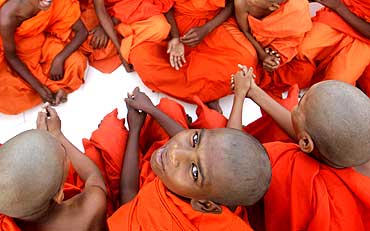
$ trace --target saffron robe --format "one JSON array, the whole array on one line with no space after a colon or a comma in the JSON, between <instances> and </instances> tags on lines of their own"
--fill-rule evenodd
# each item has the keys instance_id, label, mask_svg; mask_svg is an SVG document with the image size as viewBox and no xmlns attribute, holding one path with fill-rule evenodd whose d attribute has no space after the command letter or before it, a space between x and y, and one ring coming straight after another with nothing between
<instances>
[{"instance_id":1,"label":"saffron robe","mask_svg":"<svg viewBox=\"0 0 370 231\"><path fill-rule=\"evenodd\" d=\"M80 16L79 4L77 0L66 0L64 1L54 1L49 9L44 11L40 11L37 15L23 22L17 29L15 33L16 52L21 61L25 64L30 71L39 81L53 92L62 89L69 93L79 88L83 81L87 63L85 58L82 53L76 51L67 58L64 65L64 78L58 81L49 80L49 72L52 62L58 53L62 51L68 42L72 31L71 28ZM42 102L41 98L37 92L27 83L7 64L1 38L0 40L0 76L1 80L0 91L0 112L7 114L17 114L33 107ZM7 1L5 0L0 0L0 7Z\"/></svg>"},{"instance_id":2,"label":"saffron robe","mask_svg":"<svg viewBox=\"0 0 370 231\"><path fill-rule=\"evenodd\" d=\"M253 67L257 65L256 53L254 49L239 29L238 26L233 18L229 18L206 36L199 45L193 48L185 46L185 57L187 62L178 71L170 66L169 56L166 52L167 50L168 40L161 43L145 42L135 48L131 52L131 62L145 85L155 91L162 92L179 99L193 103L193 96L197 95L204 102L213 101L231 93L229 85L230 83L230 75L238 70L237 64L241 63ZM216 16L225 6L225 0L176 0L173 7L174 17L181 37L192 28L202 26Z\"/></svg>"},{"instance_id":3,"label":"saffron robe","mask_svg":"<svg viewBox=\"0 0 370 231\"><path fill-rule=\"evenodd\" d=\"M272 179L270 187L264 198L265 218L266 230L276 230L277 227L282 230L318 230L322 231L337 230L360 230L364 231L370 229L370 201L369 197L370 187L370 178L360 174L351 168L335 169L319 162L301 151L298 145L291 143L272 142L264 145L269 155L272 166Z\"/></svg>"},{"instance_id":4,"label":"saffron robe","mask_svg":"<svg viewBox=\"0 0 370 231\"><path fill-rule=\"evenodd\" d=\"M312 82L312 84L320 81L332 79L339 80L355 85L357 81L366 94L370 95L369 89L370 83L370 76L365 73L370 63L370 39L366 38L349 25L346 21L333 11L325 7L319 11L313 19L313 28L306 36L300 48L299 56L303 59L305 59L316 68ZM365 21L370 22L370 8L368 0L342 0L349 10ZM305 75L299 73L299 76Z\"/></svg>"}]
</instances>

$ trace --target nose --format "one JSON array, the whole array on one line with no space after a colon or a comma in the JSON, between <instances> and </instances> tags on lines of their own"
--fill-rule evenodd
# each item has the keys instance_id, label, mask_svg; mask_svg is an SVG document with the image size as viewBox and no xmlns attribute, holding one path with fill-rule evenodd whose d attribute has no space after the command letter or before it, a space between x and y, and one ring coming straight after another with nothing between
<instances>
[{"instance_id":1,"label":"nose","mask_svg":"<svg viewBox=\"0 0 370 231\"><path fill-rule=\"evenodd\" d=\"M176 167L180 166L180 164L184 162L188 162L189 159L191 159L192 153L191 151L184 148L176 144L175 144L168 148L168 156L169 160L174 167Z\"/></svg>"}]
</instances>

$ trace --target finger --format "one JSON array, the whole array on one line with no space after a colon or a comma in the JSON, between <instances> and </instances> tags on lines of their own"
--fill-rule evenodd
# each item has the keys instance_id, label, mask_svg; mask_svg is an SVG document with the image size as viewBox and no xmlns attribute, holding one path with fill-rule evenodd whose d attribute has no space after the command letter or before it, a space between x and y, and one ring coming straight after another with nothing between
<instances>
[{"instance_id":1,"label":"finger","mask_svg":"<svg viewBox=\"0 0 370 231\"><path fill-rule=\"evenodd\" d=\"M136 96L136 95L140 93L140 88L139 87L135 87L135 88L132 94L135 98Z\"/></svg>"},{"instance_id":2,"label":"finger","mask_svg":"<svg viewBox=\"0 0 370 231\"><path fill-rule=\"evenodd\" d=\"M38 112L37 122L36 120L37 127L38 129L47 130L47 123L46 125L47 114L44 112L40 111L41 112Z\"/></svg>"},{"instance_id":3,"label":"finger","mask_svg":"<svg viewBox=\"0 0 370 231\"><path fill-rule=\"evenodd\" d=\"M58 118L59 120L59 117L55 109L49 106L47 106L46 109L47 111L50 115L50 119L53 119Z\"/></svg>"},{"instance_id":4,"label":"finger","mask_svg":"<svg viewBox=\"0 0 370 231\"><path fill-rule=\"evenodd\" d=\"M108 39L107 36L105 36L103 42L103 48L106 48L108 43Z\"/></svg>"},{"instance_id":5,"label":"finger","mask_svg":"<svg viewBox=\"0 0 370 231\"><path fill-rule=\"evenodd\" d=\"M97 38L93 35L90 41L90 47L91 45L93 49L96 49L96 40Z\"/></svg>"},{"instance_id":6,"label":"finger","mask_svg":"<svg viewBox=\"0 0 370 231\"><path fill-rule=\"evenodd\" d=\"M186 63L185 55L181 55L181 59L184 64Z\"/></svg>"},{"instance_id":7,"label":"finger","mask_svg":"<svg viewBox=\"0 0 370 231\"><path fill-rule=\"evenodd\" d=\"M186 38L195 31L194 30L192 27L190 30L186 32L182 38Z\"/></svg>"},{"instance_id":8,"label":"finger","mask_svg":"<svg viewBox=\"0 0 370 231\"><path fill-rule=\"evenodd\" d=\"M264 63L269 65L272 66L276 66L277 65L275 61L270 59L266 60L265 59Z\"/></svg>"},{"instance_id":9,"label":"finger","mask_svg":"<svg viewBox=\"0 0 370 231\"><path fill-rule=\"evenodd\" d=\"M94 34L96 32L97 28L98 27L93 28L89 33L90 34Z\"/></svg>"},{"instance_id":10,"label":"finger","mask_svg":"<svg viewBox=\"0 0 370 231\"><path fill-rule=\"evenodd\" d=\"M168 55L172 49L172 45L170 44L168 44L168 47L166 52L167 52Z\"/></svg>"},{"instance_id":11,"label":"finger","mask_svg":"<svg viewBox=\"0 0 370 231\"><path fill-rule=\"evenodd\" d=\"M190 31L188 34L184 35L181 39L183 41L188 41L189 40L197 37L197 34L194 32Z\"/></svg>"},{"instance_id":12,"label":"finger","mask_svg":"<svg viewBox=\"0 0 370 231\"><path fill-rule=\"evenodd\" d=\"M176 58L177 64L179 67L180 69L182 66L181 57L177 56Z\"/></svg>"},{"instance_id":13,"label":"finger","mask_svg":"<svg viewBox=\"0 0 370 231\"><path fill-rule=\"evenodd\" d=\"M194 43L198 41L198 37L195 35L193 36L192 36L186 39L182 40L183 43L188 45Z\"/></svg>"},{"instance_id":14,"label":"finger","mask_svg":"<svg viewBox=\"0 0 370 231\"><path fill-rule=\"evenodd\" d=\"M175 68L174 57L173 55L170 55L170 61L171 67Z\"/></svg>"}]
</instances>

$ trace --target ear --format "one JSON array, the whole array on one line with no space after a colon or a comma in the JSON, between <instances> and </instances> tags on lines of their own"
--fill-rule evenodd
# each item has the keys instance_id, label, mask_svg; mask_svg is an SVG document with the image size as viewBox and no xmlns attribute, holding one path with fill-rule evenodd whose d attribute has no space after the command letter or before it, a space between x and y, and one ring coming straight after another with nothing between
<instances>
[{"instance_id":1,"label":"ear","mask_svg":"<svg viewBox=\"0 0 370 231\"><path fill-rule=\"evenodd\" d=\"M306 153L311 153L314 149L314 145L313 141L311 137L306 131L301 131L297 136L297 137L299 141L299 145L301 150Z\"/></svg>"},{"instance_id":2,"label":"ear","mask_svg":"<svg viewBox=\"0 0 370 231\"><path fill-rule=\"evenodd\" d=\"M58 192L53 198L53 199L57 204L61 204L63 202L64 198L63 184L62 186Z\"/></svg>"},{"instance_id":3,"label":"ear","mask_svg":"<svg viewBox=\"0 0 370 231\"><path fill-rule=\"evenodd\" d=\"M222 207L217 204L211 201L207 200L198 200L192 199L191 202L192 208L197 211L205 213L221 214L222 212Z\"/></svg>"},{"instance_id":4,"label":"ear","mask_svg":"<svg viewBox=\"0 0 370 231\"><path fill-rule=\"evenodd\" d=\"M281 6L277 3L273 3L268 9L272 12L273 12L279 9L280 7Z\"/></svg>"}]
</instances>

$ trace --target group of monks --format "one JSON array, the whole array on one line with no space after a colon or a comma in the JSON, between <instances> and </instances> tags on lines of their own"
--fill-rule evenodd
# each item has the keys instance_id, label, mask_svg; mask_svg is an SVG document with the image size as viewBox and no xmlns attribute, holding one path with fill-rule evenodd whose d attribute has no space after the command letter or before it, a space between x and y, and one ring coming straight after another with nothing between
<instances>
[{"instance_id":1,"label":"group of monks","mask_svg":"<svg viewBox=\"0 0 370 231\"><path fill-rule=\"evenodd\" d=\"M19 113L44 101L48 102L38 114L37 129L25 131L14 137L0 147L0 231L95 230L163 230L208 231L241 230L270 231L281 230L370 231L370 23L370 6L366 0L316 0L326 6L310 19L308 2L304 0L185 0L96 0L92 1L62 0L0 0L0 78L4 81L0 86L0 112L11 114ZM153 89L197 105L195 122L187 115L182 105L164 97L156 107L147 95L136 88L125 99L128 129L124 119L117 119L117 109L106 115L89 139L83 139L84 153L77 149L62 133L59 116L53 107L67 100L67 94L82 85L87 61L96 68L107 74L122 64L127 71L136 70L146 85ZM243 104L248 97L261 107L262 117L247 126L242 125ZM234 93L231 113L227 119L218 104L218 98ZM308 88L302 98L299 93L301 88ZM286 91L288 96L282 100L281 93Z\"/></svg>"},{"instance_id":2,"label":"group of monks","mask_svg":"<svg viewBox=\"0 0 370 231\"><path fill-rule=\"evenodd\" d=\"M87 63L104 73L110 73L122 64L127 72L136 71L146 86L152 89L194 104L193 96L197 96L210 107L222 112L217 100L232 93L229 88L230 75L236 72L238 63L254 68L257 84L275 98L281 98L281 94L297 83L302 90L322 80L340 80L357 86L369 96L370 92L370 7L367 0L313 0L325 6L311 19L308 0L117 0L68 0L64 1L52 0L0 0L0 74L2 82L0 89L0 113L17 114L37 105L42 101L50 103L55 106L67 100L67 94L77 89L83 82Z\"/></svg>"}]
</instances>

